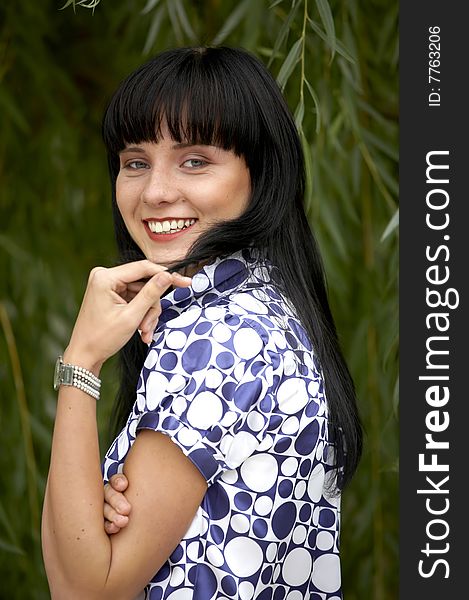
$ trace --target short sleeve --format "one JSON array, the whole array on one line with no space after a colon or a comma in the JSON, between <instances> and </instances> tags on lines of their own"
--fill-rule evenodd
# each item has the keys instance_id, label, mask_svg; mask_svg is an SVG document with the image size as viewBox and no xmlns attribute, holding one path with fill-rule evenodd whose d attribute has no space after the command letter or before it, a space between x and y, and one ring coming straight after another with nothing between
<instances>
[{"instance_id":1,"label":"short sleeve","mask_svg":"<svg viewBox=\"0 0 469 600\"><path fill-rule=\"evenodd\" d=\"M209 309L188 311L198 313L195 323L187 324L187 320L197 316L184 313L182 322L177 318L162 332L156 336L150 347L140 378L137 400L139 414L136 430L149 429L167 434L201 472L209 485L216 481L224 471L237 468L256 450L264 438L268 428L274 406L275 386L278 380L279 361L266 350L266 341L258 331L235 315L226 314L214 321L214 315L206 314Z\"/></svg>"}]
</instances>

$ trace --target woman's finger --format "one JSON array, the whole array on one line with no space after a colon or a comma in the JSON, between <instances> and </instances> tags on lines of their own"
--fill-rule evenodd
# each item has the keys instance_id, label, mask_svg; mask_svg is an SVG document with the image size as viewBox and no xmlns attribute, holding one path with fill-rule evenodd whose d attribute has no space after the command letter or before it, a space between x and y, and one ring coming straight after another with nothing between
<instances>
[{"instance_id":1,"label":"woman's finger","mask_svg":"<svg viewBox=\"0 0 469 600\"><path fill-rule=\"evenodd\" d=\"M141 322L138 328L144 333L150 332L150 330L152 334L155 328L161 313L161 305L159 302L157 305L150 308Z\"/></svg>"},{"instance_id":2,"label":"woman's finger","mask_svg":"<svg viewBox=\"0 0 469 600\"><path fill-rule=\"evenodd\" d=\"M119 492L123 492L127 489L128 485L128 480L124 473L116 473L110 477L109 482L110 486L115 490Z\"/></svg>"},{"instance_id":3,"label":"woman's finger","mask_svg":"<svg viewBox=\"0 0 469 600\"><path fill-rule=\"evenodd\" d=\"M150 279L132 301L128 304L127 308L128 312L134 315L134 318L139 318L139 323L143 320L148 311L154 306L159 304L161 297L166 290L173 282L173 278L171 274L167 272L160 272Z\"/></svg>"},{"instance_id":4,"label":"woman's finger","mask_svg":"<svg viewBox=\"0 0 469 600\"><path fill-rule=\"evenodd\" d=\"M158 322L159 317L161 313L161 301L159 297L156 304L150 307L138 327L142 341L145 343L150 343L152 339L154 331ZM188 287L192 282L191 278L183 276L176 272L171 274L173 286L182 287Z\"/></svg>"},{"instance_id":5,"label":"woman's finger","mask_svg":"<svg viewBox=\"0 0 469 600\"><path fill-rule=\"evenodd\" d=\"M173 272L172 274L174 283L179 287L188 287L192 282L192 278L181 274L178 272Z\"/></svg>"},{"instance_id":6,"label":"woman's finger","mask_svg":"<svg viewBox=\"0 0 469 600\"><path fill-rule=\"evenodd\" d=\"M130 302L140 291L145 284L142 282L134 282L127 285L126 289L122 291L120 295L128 302Z\"/></svg>"},{"instance_id":7,"label":"woman's finger","mask_svg":"<svg viewBox=\"0 0 469 600\"><path fill-rule=\"evenodd\" d=\"M130 517L120 514L110 505L105 502L103 511L105 520L109 521L113 523L120 528L125 527L128 523Z\"/></svg>"},{"instance_id":8,"label":"woman's finger","mask_svg":"<svg viewBox=\"0 0 469 600\"><path fill-rule=\"evenodd\" d=\"M105 509L106 511L106 506L110 506L113 510L122 515L127 515L130 513L131 507L130 503L128 502L123 493L115 490L109 483L104 486L104 493ZM105 511L105 517L110 520L114 520L107 516Z\"/></svg>"},{"instance_id":9,"label":"woman's finger","mask_svg":"<svg viewBox=\"0 0 469 600\"><path fill-rule=\"evenodd\" d=\"M139 329L145 332L151 328L155 327L162 310L160 300L154 306L150 307L140 324ZM171 274L172 278L172 284L178 287L187 287L191 284L192 280L191 278L183 276L176 272Z\"/></svg>"},{"instance_id":10,"label":"woman's finger","mask_svg":"<svg viewBox=\"0 0 469 600\"><path fill-rule=\"evenodd\" d=\"M138 282L152 278L158 273L165 271L167 271L167 268L161 265L152 262L148 260L143 260L126 263L106 270L113 279L117 282L121 282L127 284Z\"/></svg>"},{"instance_id":11,"label":"woman's finger","mask_svg":"<svg viewBox=\"0 0 469 600\"><path fill-rule=\"evenodd\" d=\"M137 281L126 284L122 284L119 290L116 290L123 299L128 303L138 294L145 285L146 281Z\"/></svg>"},{"instance_id":12,"label":"woman's finger","mask_svg":"<svg viewBox=\"0 0 469 600\"><path fill-rule=\"evenodd\" d=\"M144 314L154 306L155 307L159 305L161 297L165 290L171 285L179 287L188 287L192 282L191 278L183 276L178 273L160 272L151 278L140 291L131 303L135 310L142 310L142 307L146 309Z\"/></svg>"},{"instance_id":13,"label":"woman's finger","mask_svg":"<svg viewBox=\"0 0 469 600\"><path fill-rule=\"evenodd\" d=\"M120 530L120 528L112 522L108 521L105 521L104 526L105 531L108 535L112 535L118 533Z\"/></svg>"}]
</instances>

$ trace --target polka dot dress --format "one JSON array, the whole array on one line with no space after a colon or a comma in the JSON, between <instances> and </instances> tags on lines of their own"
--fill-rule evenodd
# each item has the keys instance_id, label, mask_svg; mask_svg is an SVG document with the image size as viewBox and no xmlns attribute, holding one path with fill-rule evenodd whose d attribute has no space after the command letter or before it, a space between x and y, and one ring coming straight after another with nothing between
<instances>
[{"instance_id":1,"label":"polka dot dress","mask_svg":"<svg viewBox=\"0 0 469 600\"><path fill-rule=\"evenodd\" d=\"M143 594L147 600L252 600L338 600L342 599L339 552L340 496L329 496L324 489L333 472L331 465L332 445L328 442L327 409L321 374L308 337L295 315L293 307L273 286L274 267L260 261L259 253L251 247L208 265L194 276L191 287L174 289L162 301L162 313L140 376L134 407L124 428L106 454L103 465L104 480L121 470L130 447L141 428L166 433L203 474L209 487L188 532L163 566L148 584Z\"/></svg>"}]
</instances>

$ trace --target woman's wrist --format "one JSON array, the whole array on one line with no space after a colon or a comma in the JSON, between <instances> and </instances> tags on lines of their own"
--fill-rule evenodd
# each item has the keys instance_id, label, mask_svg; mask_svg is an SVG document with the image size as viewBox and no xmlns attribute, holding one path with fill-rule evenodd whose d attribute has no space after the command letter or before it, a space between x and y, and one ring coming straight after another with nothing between
<instances>
[{"instance_id":1,"label":"woman's wrist","mask_svg":"<svg viewBox=\"0 0 469 600\"><path fill-rule=\"evenodd\" d=\"M89 371L98 378L104 361L98 361L85 352L68 346L65 350L63 356L63 362L69 364L79 367L81 367Z\"/></svg>"}]
</instances>

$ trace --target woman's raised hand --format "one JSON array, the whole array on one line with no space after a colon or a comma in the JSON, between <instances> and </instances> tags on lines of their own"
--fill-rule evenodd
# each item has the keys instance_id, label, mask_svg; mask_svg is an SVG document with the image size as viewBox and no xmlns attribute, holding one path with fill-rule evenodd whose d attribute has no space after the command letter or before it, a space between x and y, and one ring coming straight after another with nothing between
<instances>
[{"instance_id":1,"label":"woman's raised hand","mask_svg":"<svg viewBox=\"0 0 469 600\"><path fill-rule=\"evenodd\" d=\"M105 530L109 535L117 533L128 524L131 506L124 494L128 486L128 481L126 477L123 473L119 473L112 476L109 481L104 487L104 526Z\"/></svg>"},{"instance_id":2,"label":"woman's raised hand","mask_svg":"<svg viewBox=\"0 0 469 600\"><path fill-rule=\"evenodd\" d=\"M111 268L96 267L91 271L82 303L67 350L64 354L64 361L98 372L104 362L122 348L138 328L141 332L142 341L149 343L161 312L160 298L168 286L188 287L192 280L177 273L170 273L163 267L145 259Z\"/></svg>"}]
</instances>

